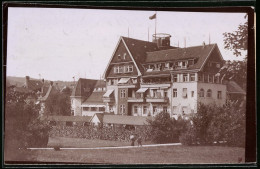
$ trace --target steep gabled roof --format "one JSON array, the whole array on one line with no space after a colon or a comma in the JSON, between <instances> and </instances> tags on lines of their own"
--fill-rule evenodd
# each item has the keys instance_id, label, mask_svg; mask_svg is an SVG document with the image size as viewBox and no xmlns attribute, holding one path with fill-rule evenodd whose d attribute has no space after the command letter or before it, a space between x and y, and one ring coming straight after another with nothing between
<instances>
[{"instance_id":1,"label":"steep gabled roof","mask_svg":"<svg viewBox=\"0 0 260 169\"><path fill-rule=\"evenodd\" d=\"M246 95L246 92L234 81L226 81L223 83L227 85L227 92L229 93L233 93Z\"/></svg>"},{"instance_id":2,"label":"steep gabled roof","mask_svg":"<svg viewBox=\"0 0 260 169\"><path fill-rule=\"evenodd\" d=\"M163 50L160 48L158 48L157 44L153 42L144 41L131 38L123 37L122 38L130 52L133 57L135 62L137 65L138 69L142 72L144 71L142 66L141 64L145 62L146 58L146 52L152 52L160 50ZM170 47L165 47L162 49L174 49L177 47L168 46Z\"/></svg>"},{"instance_id":3,"label":"steep gabled roof","mask_svg":"<svg viewBox=\"0 0 260 169\"><path fill-rule=\"evenodd\" d=\"M89 90L92 90L95 86L97 82L97 80L90 79L86 79L80 78L77 82L75 87L73 89L71 97L72 96L78 96L82 97L83 95L83 97L87 95L87 93L92 92Z\"/></svg>"},{"instance_id":4,"label":"steep gabled roof","mask_svg":"<svg viewBox=\"0 0 260 169\"><path fill-rule=\"evenodd\" d=\"M203 65L207 58L211 53L215 47L217 45L215 44L211 44L209 45L201 46L197 46L184 48L180 48L164 50L151 52L147 52L147 57L145 61L145 63L149 63L162 62L179 60L196 59L197 59L197 62L193 65L188 68L189 69L200 69Z\"/></svg>"},{"instance_id":5,"label":"steep gabled roof","mask_svg":"<svg viewBox=\"0 0 260 169\"><path fill-rule=\"evenodd\" d=\"M104 104L102 98L105 93L104 91L100 92L99 91L96 91L92 92L92 94L86 99L88 100L86 100L82 103L83 105L86 104Z\"/></svg>"}]
</instances>

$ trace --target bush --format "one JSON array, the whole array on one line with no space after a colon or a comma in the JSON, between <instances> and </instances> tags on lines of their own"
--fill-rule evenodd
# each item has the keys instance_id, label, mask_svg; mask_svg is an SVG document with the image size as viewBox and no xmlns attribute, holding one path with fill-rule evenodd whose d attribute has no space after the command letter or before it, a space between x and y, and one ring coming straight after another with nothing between
<instances>
[{"instance_id":1,"label":"bush","mask_svg":"<svg viewBox=\"0 0 260 169\"><path fill-rule=\"evenodd\" d=\"M184 133L183 132L180 138L181 143L185 145L194 145L198 144L203 145L210 145L215 142L219 143L221 141L226 143L230 146L245 146L245 103L241 106L230 102L222 107L214 105L207 105L199 104L198 108L198 112L192 115L191 119L191 124Z\"/></svg>"},{"instance_id":2,"label":"bush","mask_svg":"<svg viewBox=\"0 0 260 169\"><path fill-rule=\"evenodd\" d=\"M175 119L170 117L169 113L165 112L162 112L157 115L156 115L154 120L149 121L149 123L151 126L151 134L152 132L151 138L154 143L172 143L179 142L179 137L181 133L185 130L186 126L186 121L180 118L177 119L179 120L175 120Z\"/></svg>"}]
</instances>

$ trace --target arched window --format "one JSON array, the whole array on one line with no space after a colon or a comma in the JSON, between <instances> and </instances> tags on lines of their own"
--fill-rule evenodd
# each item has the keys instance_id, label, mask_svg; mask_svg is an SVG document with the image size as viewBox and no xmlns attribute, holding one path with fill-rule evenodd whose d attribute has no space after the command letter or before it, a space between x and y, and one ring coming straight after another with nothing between
<instances>
[{"instance_id":1,"label":"arched window","mask_svg":"<svg viewBox=\"0 0 260 169\"><path fill-rule=\"evenodd\" d=\"M204 89L200 89L199 95L200 97L204 97Z\"/></svg>"},{"instance_id":2,"label":"arched window","mask_svg":"<svg viewBox=\"0 0 260 169\"><path fill-rule=\"evenodd\" d=\"M213 90L209 89L207 91L207 97L212 97L212 91Z\"/></svg>"}]
</instances>

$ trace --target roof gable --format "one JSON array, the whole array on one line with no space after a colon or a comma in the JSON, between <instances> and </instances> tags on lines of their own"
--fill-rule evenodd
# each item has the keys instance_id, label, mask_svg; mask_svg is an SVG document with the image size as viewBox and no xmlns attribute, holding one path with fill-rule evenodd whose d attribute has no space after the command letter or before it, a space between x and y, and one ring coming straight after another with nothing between
<instances>
[{"instance_id":1,"label":"roof gable","mask_svg":"<svg viewBox=\"0 0 260 169\"><path fill-rule=\"evenodd\" d=\"M86 79L80 78L77 82L75 87L74 87L72 92L72 96L88 97L93 90L97 82L97 80L90 79Z\"/></svg>"}]
</instances>

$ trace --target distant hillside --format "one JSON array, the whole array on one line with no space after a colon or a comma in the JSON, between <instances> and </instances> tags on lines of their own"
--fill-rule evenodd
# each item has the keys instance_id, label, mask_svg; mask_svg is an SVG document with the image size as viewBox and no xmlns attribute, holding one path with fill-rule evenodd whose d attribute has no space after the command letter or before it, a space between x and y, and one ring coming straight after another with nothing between
<instances>
[{"instance_id":1,"label":"distant hillside","mask_svg":"<svg viewBox=\"0 0 260 169\"><path fill-rule=\"evenodd\" d=\"M24 85L25 85L25 77L19 77L7 76L6 80L7 86L14 85L18 87L20 87ZM55 86L57 82L59 84L57 85L61 88L63 88L65 86L72 87L74 83L73 81L63 81L57 80L59 81L53 81L53 82ZM50 80L45 80L45 83L50 83ZM40 79L31 78L31 79L38 80Z\"/></svg>"}]
</instances>

